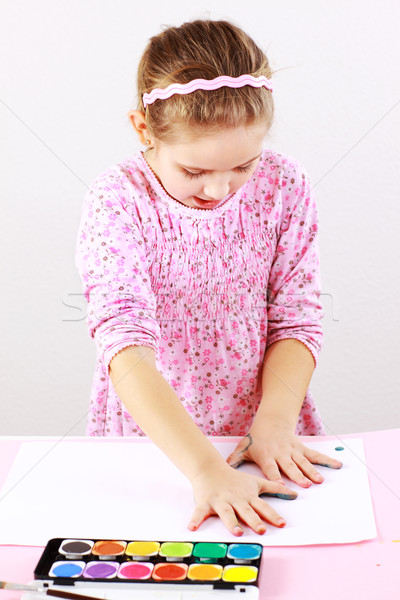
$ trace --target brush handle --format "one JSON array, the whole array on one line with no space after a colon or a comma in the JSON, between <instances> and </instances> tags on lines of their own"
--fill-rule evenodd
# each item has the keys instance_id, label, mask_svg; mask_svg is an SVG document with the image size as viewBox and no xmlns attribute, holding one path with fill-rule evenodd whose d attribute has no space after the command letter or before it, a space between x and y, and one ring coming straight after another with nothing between
<instances>
[{"instance_id":1,"label":"brush handle","mask_svg":"<svg viewBox=\"0 0 400 600\"><path fill-rule=\"evenodd\" d=\"M44 591L47 595L66 599L67 600L103 600L92 596L83 595L65 591L50 589L52 588L48 588Z\"/></svg>"},{"instance_id":2,"label":"brush handle","mask_svg":"<svg viewBox=\"0 0 400 600\"><path fill-rule=\"evenodd\" d=\"M28 584L22 584L0 581L0 589L5 589L20 590L36 592L40 593L44 593L47 595L65 599L68 600L104 600L91 596L77 594L73 592L57 590L50 588L34 587Z\"/></svg>"}]
</instances>

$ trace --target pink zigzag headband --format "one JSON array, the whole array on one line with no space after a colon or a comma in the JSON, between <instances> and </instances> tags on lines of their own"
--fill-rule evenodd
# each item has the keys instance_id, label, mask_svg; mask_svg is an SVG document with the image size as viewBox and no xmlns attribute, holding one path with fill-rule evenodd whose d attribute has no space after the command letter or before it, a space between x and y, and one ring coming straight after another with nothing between
<instances>
[{"instance_id":1,"label":"pink zigzag headband","mask_svg":"<svg viewBox=\"0 0 400 600\"><path fill-rule=\"evenodd\" d=\"M185 84L174 83L163 89L159 88L155 88L149 93L143 94L143 104L145 108L149 105L153 103L158 99L166 99L176 94L182 95L191 93L199 89L206 90L214 90L223 87L239 88L248 85L252 87L264 87L268 89L272 92L272 83L267 77L263 76L255 77L249 74L245 74L239 77L221 76L211 80L201 79L195 79Z\"/></svg>"}]
</instances>

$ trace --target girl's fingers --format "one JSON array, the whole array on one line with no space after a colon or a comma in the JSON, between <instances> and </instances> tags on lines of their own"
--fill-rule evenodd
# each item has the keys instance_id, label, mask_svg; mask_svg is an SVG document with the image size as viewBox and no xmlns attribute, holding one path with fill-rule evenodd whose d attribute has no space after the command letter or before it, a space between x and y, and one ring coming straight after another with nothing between
<instances>
[{"instance_id":1,"label":"girl's fingers","mask_svg":"<svg viewBox=\"0 0 400 600\"><path fill-rule=\"evenodd\" d=\"M256 533L262 535L266 532L267 528L265 520L277 527L282 527L286 525L285 520L270 506L260 498L258 497L252 501L239 503L232 506L227 504L220 508L216 511L228 529L235 535L240 535L244 532L237 522L238 518ZM286 490L291 499L298 495L287 488ZM280 490L284 486L278 486Z\"/></svg>"},{"instance_id":2,"label":"girl's fingers","mask_svg":"<svg viewBox=\"0 0 400 600\"><path fill-rule=\"evenodd\" d=\"M218 515L229 531L234 535L239 536L243 534L243 529L239 524L235 513L232 507L228 504L224 504L214 510L209 507L205 508L206 507L197 506L188 525L188 529L195 532L206 519L213 515Z\"/></svg>"},{"instance_id":3,"label":"girl's fingers","mask_svg":"<svg viewBox=\"0 0 400 600\"><path fill-rule=\"evenodd\" d=\"M253 443L252 436L248 434L241 439L236 448L229 456L226 460L227 463L234 468L239 467L248 457L247 451Z\"/></svg>"},{"instance_id":4,"label":"girl's fingers","mask_svg":"<svg viewBox=\"0 0 400 600\"><path fill-rule=\"evenodd\" d=\"M209 507L197 506L194 511L192 515L191 519L188 525L188 529L192 531L196 531L205 520L209 517L216 513Z\"/></svg>"},{"instance_id":5,"label":"girl's fingers","mask_svg":"<svg viewBox=\"0 0 400 600\"><path fill-rule=\"evenodd\" d=\"M295 453L297 454L293 454L293 461L302 472L305 475L314 483L322 483L324 480L323 476L314 467L305 456L299 453Z\"/></svg>"},{"instance_id":6,"label":"girl's fingers","mask_svg":"<svg viewBox=\"0 0 400 600\"><path fill-rule=\"evenodd\" d=\"M311 463L330 468L336 469L340 469L343 465L343 463L326 455L320 453L316 451L306 448L304 455L308 460Z\"/></svg>"},{"instance_id":7,"label":"girl's fingers","mask_svg":"<svg viewBox=\"0 0 400 600\"><path fill-rule=\"evenodd\" d=\"M242 453L236 449L235 451L230 454L226 460L227 463L233 468L237 468L244 462L244 458L243 453Z\"/></svg>"},{"instance_id":8,"label":"girl's fingers","mask_svg":"<svg viewBox=\"0 0 400 600\"><path fill-rule=\"evenodd\" d=\"M281 499L292 500L296 498L298 494L293 490L283 484L269 481L258 477L259 489L259 496L269 496L276 497Z\"/></svg>"},{"instance_id":9,"label":"girl's fingers","mask_svg":"<svg viewBox=\"0 0 400 600\"><path fill-rule=\"evenodd\" d=\"M235 536L239 536L243 534L243 528L239 525L237 517L234 510L231 505L225 503L219 506L215 506L215 512L220 518L230 532Z\"/></svg>"},{"instance_id":10,"label":"girl's fingers","mask_svg":"<svg viewBox=\"0 0 400 600\"><path fill-rule=\"evenodd\" d=\"M262 463L262 470L264 474L268 480L279 483L284 484L280 471L277 464L275 460L269 460Z\"/></svg>"},{"instance_id":11,"label":"girl's fingers","mask_svg":"<svg viewBox=\"0 0 400 600\"><path fill-rule=\"evenodd\" d=\"M225 503L214 509L207 507L197 506L188 525L188 529L195 532L207 518L213 515L218 515L229 531L234 535L239 536L243 534L243 528L239 525L237 517L232 507L229 504ZM263 532L265 532L265 527Z\"/></svg>"},{"instance_id":12,"label":"girl's fingers","mask_svg":"<svg viewBox=\"0 0 400 600\"><path fill-rule=\"evenodd\" d=\"M245 503L235 506L235 510L241 520L249 526L252 530L261 535L265 533L267 528L264 521L266 521L277 527L283 527L286 525L286 521L268 504L259 497L258 497L246 505ZM286 496L289 499L293 499L298 495L293 491L280 485L275 487L276 494L269 493L270 495L274 495L280 497ZM287 494L280 494L283 490Z\"/></svg>"},{"instance_id":13,"label":"girl's fingers","mask_svg":"<svg viewBox=\"0 0 400 600\"><path fill-rule=\"evenodd\" d=\"M286 461L277 459L274 465L268 465L263 470L269 480L279 481L276 475L278 468L290 479L302 487L310 487L311 483L322 483L324 478L313 465L318 465L332 468L339 469L343 466L341 462L328 456L309 449L305 447L305 452L294 452L291 460Z\"/></svg>"},{"instance_id":14,"label":"girl's fingers","mask_svg":"<svg viewBox=\"0 0 400 600\"><path fill-rule=\"evenodd\" d=\"M225 501L213 504L198 505L195 509L187 528L192 531L196 531L205 520L212 515L217 515L232 534L238 536L243 535L243 529L238 522L238 517L255 532L262 535L266 532L266 527L265 520L277 527L283 527L286 523L284 519L270 506L259 497L255 494L265 495L291 500L297 498L297 493L289 488L282 484L269 481L260 477L255 479L257 479L258 489L253 497L248 500L229 502Z\"/></svg>"},{"instance_id":15,"label":"girl's fingers","mask_svg":"<svg viewBox=\"0 0 400 600\"><path fill-rule=\"evenodd\" d=\"M266 502L260 498L258 498L252 502L251 505L260 517L266 521L277 527L285 527L286 523L285 519L280 515Z\"/></svg>"},{"instance_id":16,"label":"girl's fingers","mask_svg":"<svg viewBox=\"0 0 400 600\"><path fill-rule=\"evenodd\" d=\"M292 459L289 461L283 461L279 463L279 465L282 471L289 479L293 481L300 486L304 488L308 488L312 485L311 481L307 478L295 463Z\"/></svg>"},{"instance_id":17,"label":"girl's fingers","mask_svg":"<svg viewBox=\"0 0 400 600\"><path fill-rule=\"evenodd\" d=\"M244 523L249 527L256 533L261 535L265 533L267 528L265 524L255 510L253 509L251 504L246 503L235 506L235 510L240 519Z\"/></svg>"}]
</instances>

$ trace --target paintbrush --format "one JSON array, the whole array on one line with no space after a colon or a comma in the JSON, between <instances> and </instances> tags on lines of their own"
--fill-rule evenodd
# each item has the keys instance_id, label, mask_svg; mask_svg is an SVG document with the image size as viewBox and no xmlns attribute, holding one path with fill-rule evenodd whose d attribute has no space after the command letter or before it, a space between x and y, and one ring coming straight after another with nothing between
<instances>
[{"instance_id":1,"label":"paintbrush","mask_svg":"<svg viewBox=\"0 0 400 600\"><path fill-rule=\"evenodd\" d=\"M0 589L27 591L35 592L66 599L67 600L104 600L93 596L82 595L67 591L64 591L53 589L50 587L39 587L39 585L22 584L0 581Z\"/></svg>"}]
</instances>

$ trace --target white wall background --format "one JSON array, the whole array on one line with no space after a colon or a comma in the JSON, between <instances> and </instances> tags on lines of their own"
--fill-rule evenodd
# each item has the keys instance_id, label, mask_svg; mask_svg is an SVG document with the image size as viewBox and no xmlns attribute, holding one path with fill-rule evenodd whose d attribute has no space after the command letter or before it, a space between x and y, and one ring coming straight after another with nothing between
<instances>
[{"instance_id":1,"label":"white wall background","mask_svg":"<svg viewBox=\"0 0 400 600\"><path fill-rule=\"evenodd\" d=\"M120 161L139 149L126 113L135 106L135 68L148 37L159 32L161 24L176 25L197 17L226 18L241 26L266 50L277 73L274 78L277 115L268 143L274 148L296 156L304 163L312 179L319 204L325 317L325 345L312 386L328 432L341 433L400 427L399 299L400 295L399 205L400 149L400 3L388 0L289 0L209 1L191 3L178 0L143 2L129 0L2 0L0 7L1 231L1 287L0 302L1 340L0 435L83 435L95 357L95 344L88 336L85 321L85 305L74 263L74 249L83 196L90 182L110 164Z\"/></svg>"}]
</instances>

